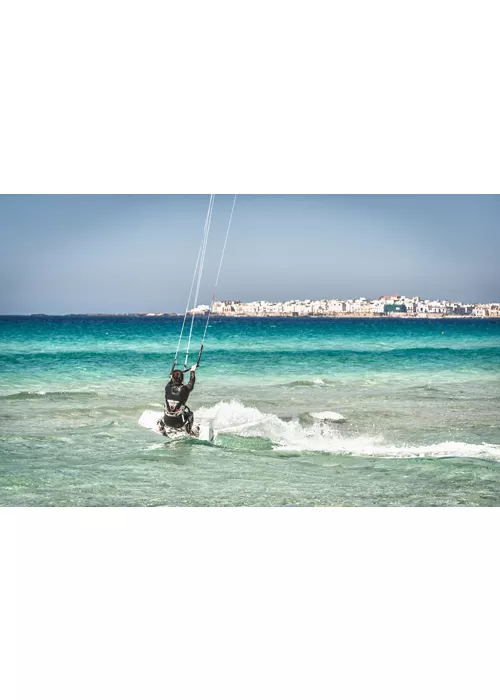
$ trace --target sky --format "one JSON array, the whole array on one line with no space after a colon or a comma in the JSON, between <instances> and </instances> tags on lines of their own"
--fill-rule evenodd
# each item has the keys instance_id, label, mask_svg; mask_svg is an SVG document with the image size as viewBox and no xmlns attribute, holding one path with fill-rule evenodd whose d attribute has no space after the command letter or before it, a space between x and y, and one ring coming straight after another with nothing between
<instances>
[{"instance_id":1,"label":"sky","mask_svg":"<svg viewBox=\"0 0 500 700\"><path fill-rule=\"evenodd\" d=\"M216 298L241 301L367 297L395 294L474 302L500 301L500 195L238 195ZM0 195L0 314L25 314L185 312L210 195ZM234 195L216 195L198 303L210 303Z\"/></svg>"}]
</instances>

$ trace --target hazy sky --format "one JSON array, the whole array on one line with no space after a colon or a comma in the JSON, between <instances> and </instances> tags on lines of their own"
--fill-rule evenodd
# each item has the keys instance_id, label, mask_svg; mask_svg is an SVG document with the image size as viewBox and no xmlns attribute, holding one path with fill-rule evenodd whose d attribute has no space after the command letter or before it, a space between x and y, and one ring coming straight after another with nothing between
<instances>
[{"instance_id":1,"label":"hazy sky","mask_svg":"<svg viewBox=\"0 0 500 700\"><path fill-rule=\"evenodd\" d=\"M500 300L500 195L315 195L238 195L217 295L218 299L259 300L373 297L394 293L474 302ZM184 311L186 304L210 195L0 195L0 314ZM208 246L204 280L200 292L200 303L210 302L233 195L217 195Z\"/></svg>"}]
</instances>

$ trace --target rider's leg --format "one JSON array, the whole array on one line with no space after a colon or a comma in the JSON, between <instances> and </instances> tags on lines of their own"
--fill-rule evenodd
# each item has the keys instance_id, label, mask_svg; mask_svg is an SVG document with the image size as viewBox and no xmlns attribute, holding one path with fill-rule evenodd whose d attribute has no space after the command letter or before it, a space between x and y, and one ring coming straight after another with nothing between
<instances>
[{"instance_id":1,"label":"rider's leg","mask_svg":"<svg viewBox=\"0 0 500 700\"><path fill-rule=\"evenodd\" d=\"M193 432L194 414L190 410L188 414L187 412L185 415L186 420L185 424L186 432L191 435Z\"/></svg>"}]
</instances>

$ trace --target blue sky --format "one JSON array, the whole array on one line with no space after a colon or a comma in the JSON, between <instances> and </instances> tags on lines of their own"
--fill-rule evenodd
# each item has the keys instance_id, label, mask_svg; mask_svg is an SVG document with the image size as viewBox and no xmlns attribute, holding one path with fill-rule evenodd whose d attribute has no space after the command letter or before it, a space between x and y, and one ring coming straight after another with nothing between
<instances>
[{"instance_id":1,"label":"blue sky","mask_svg":"<svg viewBox=\"0 0 500 700\"><path fill-rule=\"evenodd\" d=\"M217 298L246 300L273 299L376 297L394 293L477 302L500 300L500 195L238 195ZM184 311L203 230L209 195L4 195L0 197L0 314ZM217 194L200 297L202 304L210 301L233 196Z\"/></svg>"}]
</instances>

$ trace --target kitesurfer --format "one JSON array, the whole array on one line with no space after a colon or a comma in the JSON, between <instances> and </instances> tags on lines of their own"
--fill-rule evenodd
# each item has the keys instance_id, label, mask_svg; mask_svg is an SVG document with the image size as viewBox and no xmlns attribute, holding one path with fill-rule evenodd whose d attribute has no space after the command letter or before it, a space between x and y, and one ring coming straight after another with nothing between
<instances>
[{"instance_id":1,"label":"kitesurfer","mask_svg":"<svg viewBox=\"0 0 500 700\"><path fill-rule=\"evenodd\" d=\"M166 434L166 428L171 428L179 430L184 428L189 435L196 435L193 428L194 414L186 405L189 395L194 388L197 365L195 364L190 369L190 378L187 384L183 384L184 376L184 372L180 370L174 370L170 376L170 380L165 387L165 395L164 414L163 418L158 421L158 427L163 434Z\"/></svg>"}]
</instances>

